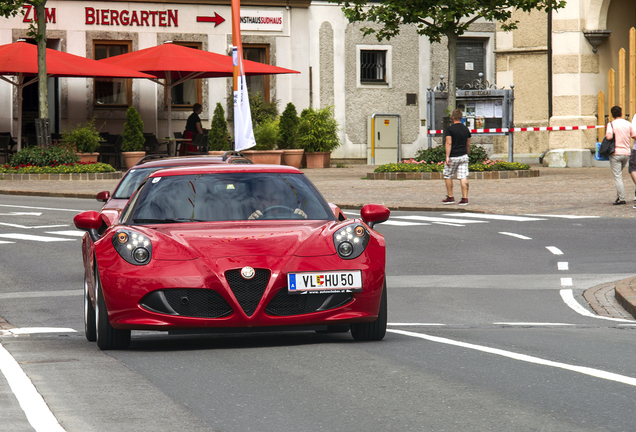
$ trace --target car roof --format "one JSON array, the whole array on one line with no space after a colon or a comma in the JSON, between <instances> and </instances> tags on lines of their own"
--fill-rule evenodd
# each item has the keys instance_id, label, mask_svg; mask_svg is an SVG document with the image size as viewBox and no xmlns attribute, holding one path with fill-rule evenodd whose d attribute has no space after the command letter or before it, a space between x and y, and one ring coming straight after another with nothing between
<instances>
[{"instance_id":1,"label":"car roof","mask_svg":"<svg viewBox=\"0 0 636 432\"><path fill-rule=\"evenodd\" d=\"M234 165L222 164L213 164L215 165L195 166L183 166L157 170L152 173L147 177L161 177L187 175L230 173L271 173L294 174L304 174L298 169L290 166L278 165L254 164L238 164Z\"/></svg>"},{"instance_id":2,"label":"car roof","mask_svg":"<svg viewBox=\"0 0 636 432\"><path fill-rule=\"evenodd\" d=\"M248 159L243 156L231 155L225 160L223 160L222 156L192 156L166 157L157 159L145 160L135 166L134 168L149 167L155 167L159 168L163 166L188 165L215 164L229 164L232 159Z\"/></svg>"}]
</instances>

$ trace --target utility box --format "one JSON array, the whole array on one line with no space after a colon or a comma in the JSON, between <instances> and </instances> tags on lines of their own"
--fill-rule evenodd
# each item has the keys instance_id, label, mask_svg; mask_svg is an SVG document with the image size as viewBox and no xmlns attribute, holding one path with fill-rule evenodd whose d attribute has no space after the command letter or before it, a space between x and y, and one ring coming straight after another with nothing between
<instances>
[{"instance_id":1,"label":"utility box","mask_svg":"<svg viewBox=\"0 0 636 432\"><path fill-rule=\"evenodd\" d=\"M367 164L374 164L378 165L390 163L398 163L400 156L400 119L399 115L394 115L375 114L368 118L367 131L368 136L367 141Z\"/></svg>"}]
</instances>

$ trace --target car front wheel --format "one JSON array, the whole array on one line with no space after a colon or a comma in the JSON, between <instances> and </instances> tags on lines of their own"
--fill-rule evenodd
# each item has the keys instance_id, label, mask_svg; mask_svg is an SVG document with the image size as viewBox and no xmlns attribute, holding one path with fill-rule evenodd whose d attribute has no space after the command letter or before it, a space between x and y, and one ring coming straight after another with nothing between
<instances>
[{"instance_id":1,"label":"car front wheel","mask_svg":"<svg viewBox=\"0 0 636 432\"><path fill-rule=\"evenodd\" d=\"M131 330L121 330L113 328L109 321L98 271L96 267L95 295L96 297L95 305L96 327L96 334L97 346L102 350L125 349L130 345L131 337Z\"/></svg>"},{"instance_id":2,"label":"car front wheel","mask_svg":"<svg viewBox=\"0 0 636 432\"><path fill-rule=\"evenodd\" d=\"M383 339L386 333L387 323L387 293L386 280L383 286L380 308L376 320L371 322L351 324L351 333L353 338L358 341L378 341Z\"/></svg>"}]
</instances>

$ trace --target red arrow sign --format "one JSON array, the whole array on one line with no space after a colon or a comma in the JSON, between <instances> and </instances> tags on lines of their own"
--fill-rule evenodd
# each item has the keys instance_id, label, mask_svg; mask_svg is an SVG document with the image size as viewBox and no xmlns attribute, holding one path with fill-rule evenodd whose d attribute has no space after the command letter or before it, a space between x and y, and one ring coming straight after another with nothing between
<instances>
[{"instance_id":1,"label":"red arrow sign","mask_svg":"<svg viewBox=\"0 0 636 432\"><path fill-rule=\"evenodd\" d=\"M214 22L216 27L220 24L226 20L215 12L215 17L197 16L196 22Z\"/></svg>"}]
</instances>

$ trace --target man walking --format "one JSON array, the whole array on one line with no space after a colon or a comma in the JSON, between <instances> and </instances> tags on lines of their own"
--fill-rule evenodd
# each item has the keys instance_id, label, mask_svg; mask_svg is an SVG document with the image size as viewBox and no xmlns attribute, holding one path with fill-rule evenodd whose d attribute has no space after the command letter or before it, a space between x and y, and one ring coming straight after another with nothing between
<instances>
[{"instance_id":1,"label":"man walking","mask_svg":"<svg viewBox=\"0 0 636 432\"><path fill-rule=\"evenodd\" d=\"M462 194L462 198L458 205L468 205L468 194L469 186L467 178L468 176L468 169L471 133L467 127L461 123L463 114L461 109L455 109L452 114L452 118L453 124L444 131L444 137L446 156L446 163L443 172L445 180L447 192L447 197L441 202L444 204L454 204L453 187L452 178L455 173L460 182Z\"/></svg>"}]
</instances>

